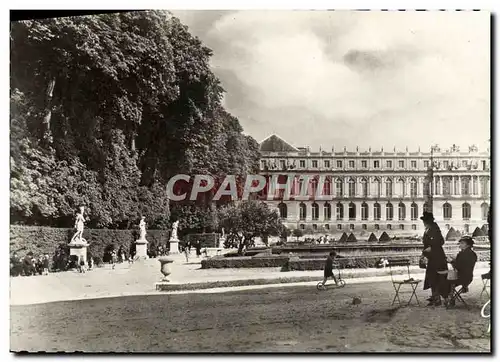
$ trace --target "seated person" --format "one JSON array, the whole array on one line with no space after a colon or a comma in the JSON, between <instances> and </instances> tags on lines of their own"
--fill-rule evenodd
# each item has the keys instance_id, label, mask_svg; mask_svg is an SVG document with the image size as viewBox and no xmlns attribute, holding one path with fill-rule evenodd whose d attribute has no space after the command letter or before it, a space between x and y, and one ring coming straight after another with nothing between
<instances>
[{"instance_id":1,"label":"seated person","mask_svg":"<svg viewBox=\"0 0 500 362\"><path fill-rule=\"evenodd\" d=\"M467 286L472 282L473 278L473 272L475 265L477 261L477 254L471 249L474 243L473 239L469 236L463 236L459 241L459 246L460 250L455 259L451 259L451 263L453 267L457 272L458 279L451 282L455 286L460 285L464 288L464 292L468 291Z\"/></svg>"}]
</instances>

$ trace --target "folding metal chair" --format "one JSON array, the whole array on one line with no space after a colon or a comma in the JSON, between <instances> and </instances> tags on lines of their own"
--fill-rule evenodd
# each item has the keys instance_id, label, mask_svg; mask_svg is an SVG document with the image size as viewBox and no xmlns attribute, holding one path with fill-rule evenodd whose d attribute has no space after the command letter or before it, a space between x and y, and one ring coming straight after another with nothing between
<instances>
[{"instance_id":1,"label":"folding metal chair","mask_svg":"<svg viewBox=\"0 0 500 362\"><path fill-rule=\"evenodd\" d=\"M464 286L455 284L451 284L451 293L450 300L449 300L447 308L454 306L455 306L457 300L463 303L466 308L469 309L468 305L464 300L461 295L468 292L468 286Z\"/></svg>"},{"instance_id":2,"label":"folding metal chair","mask_svg":"<svg viewBox=\"0 0 500 362\"><path fill-rule=\"evenodd\" d=\"M411 277L409 268L410 264L410 259L389 259L388 264L390 271L391 279L395 292L394 298L391 305L395 305L394 304L397 298L400 306L402 305L400 298L400 288L404 285L409 285L411 288L411 294L407 304L409 306L414 296L418 306L420 304L416 292L418 286L421 280L416 280ZM396 267L397 266L407 266L408 279L402 280L396 280L394 279L392 267Z\"/></svg>"},{"instance_id":3,"label":"folding metal chair","mask_svg":"<svg viewBox=\"0 0 500 362\"><path fill-rule=\"evenodd\" d=\"M483 274L481 275L483 286L480 296L481 299L484 292L490 299L490 294L488 289L490 289L491 276L491 272L487 272L489 273Z\"/></svg>"}]
</instances>

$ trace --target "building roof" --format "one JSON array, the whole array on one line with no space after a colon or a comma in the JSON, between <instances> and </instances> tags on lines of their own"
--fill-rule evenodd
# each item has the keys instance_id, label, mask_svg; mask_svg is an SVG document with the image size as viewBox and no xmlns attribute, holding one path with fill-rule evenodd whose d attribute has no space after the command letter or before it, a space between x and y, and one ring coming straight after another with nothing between
<instances>
[{"instance_id":1,"label":"building roof","mask_svg":"<svg viewBox=\"0 0 500 362\"><path fill-rule=\"evenodd\" d=\"M272 134L260 143L260 151L267 152L298 152L299 150L285 141L281 138L275 134Z\"/></svg>"}]
</instances>

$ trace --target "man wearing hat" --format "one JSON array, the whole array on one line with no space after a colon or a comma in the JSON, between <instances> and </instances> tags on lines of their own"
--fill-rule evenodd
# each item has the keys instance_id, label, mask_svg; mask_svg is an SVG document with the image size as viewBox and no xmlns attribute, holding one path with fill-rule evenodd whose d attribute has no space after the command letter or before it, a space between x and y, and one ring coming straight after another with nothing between
<instances>
[{"instance_id":1,"label":"man wearing hat","mask_svg":"<svg viewBox=\"0 0 500 362\"><path fill-rule=\"evenodd\" d=\"M457 271L458 279L454 284L457 285L462 285L467 292L468 285L472 282L473 278L473 272L475 265L477 261L477 254L471 249L475 241L469 236L464 236L458 241L460 250L456 257L450 262L455 270Z\"/></svg>"},{"instance_id":2,"label":"man wearing hat","mask_svg":"<svg viewBox=\"0 0 500 362\"><path fill-rule=\"evenodd\" d=\"M443 248L444 240L439 227L435 221L432 213L424 211L423 216L419 218L423 221L425 228L422 241L424 245L424 249L422 253L427 259L426 271L423 290L426 290L430 288L432 293L428 306L437 306L441 305L441 297L447 299L449 293L449 289L446 272L448 269L446 256Z\"/></svg>"}]
</instances>

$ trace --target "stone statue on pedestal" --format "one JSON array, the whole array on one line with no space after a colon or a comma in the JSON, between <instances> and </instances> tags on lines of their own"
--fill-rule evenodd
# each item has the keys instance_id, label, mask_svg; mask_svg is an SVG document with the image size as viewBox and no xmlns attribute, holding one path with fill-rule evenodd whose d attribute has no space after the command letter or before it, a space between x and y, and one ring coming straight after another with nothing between
<instances>
[{"instance_id":1,"label":"stone statue on pedestal","mask_svg":"<svg viewBox=\"0 0 500 362\"><path fill-rule=\"evenodd\" d=\"M142 216L139 224L140 236L139 240L136 240L135 245L135 258L136 260L143 259L147 259L148 257L147 250L147 246L148 242L146 239L146 225L145 218L146 217Z\"/></svg>"},{"instance_id":2,"label":"stone statue on pedestal","mask_svg":"<svg viewBox=\"0 0 500 362\"><path fill-rule=\"evenodd\" d=\"M86 241L82 236L84 228L84 224L85 220L84 215L84 208L82 205L80 208L80 212L77 214L75 222L75 226L76 232L73 236L71 240L70 244L86 244Z\"/></svg>"},{"instance_id":3,"label":"stone statue on pedestal","mask_svg":"<svg viewBox=\"0 0 500 362\"><path fill-rule=\"evenodd\" d=\"M178 240L178 234L177 230L178 230L179 221L175 221L172 226L172 234L170 240Z\"/></svg>"},{"instance_id":4,"label":"stone statue on pedestal","mask_svg":"<svg viewBox=\"0 0 500 362\"><path fill-rule=\"evenodd\" d=\"M143 215L139 224L140 234L140 240L146 240L146 225L145 218Z\"/></svg>"},{"instance_id":5,"label":"stone statue on pedestal","mask_svg":"<svg viewBox=\"0 0 500 362\"><path fill-rule=\"evenodd\" d=\"M172 226L172 233L169 241L170 243L170 253L177 253L179 252L179 248L178 243L179 242L178 235L178 228L179 222L178 220L174 222Z\"/></svg>"},{"instance_id":6,"label":"stone statue on pedestal","mask_svg":"<svg viewBox=\"0 0 500 362\"><path fill-rule=\"evenodd\" d=\"M84 214L84 207L81 205L80 210L76 217L75 224L76 233L73 236L69 244L70 252L70 256L76 256L78 260L78 265L82 260L85 264L88 260L87 255L87 250L88 244L82 236L84 228L85 219Z\"/></svg>"}]
</instances>

